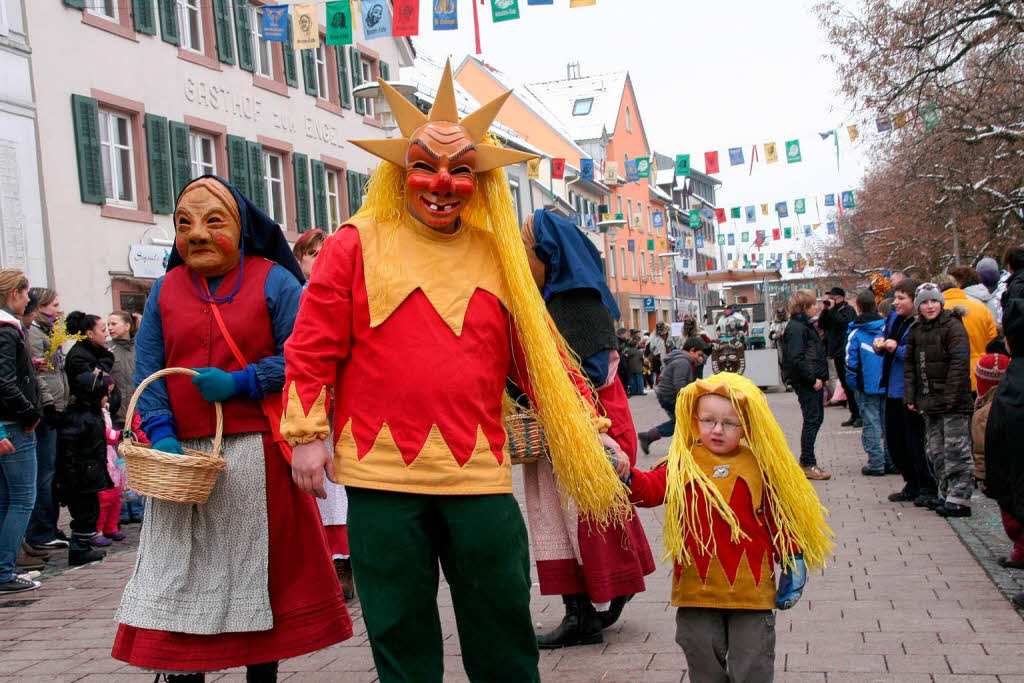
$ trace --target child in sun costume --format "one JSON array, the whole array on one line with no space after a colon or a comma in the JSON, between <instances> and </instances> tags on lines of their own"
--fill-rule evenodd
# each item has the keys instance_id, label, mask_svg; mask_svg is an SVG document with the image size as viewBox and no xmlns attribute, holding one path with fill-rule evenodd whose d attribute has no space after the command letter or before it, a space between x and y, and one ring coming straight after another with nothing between
<instances>
[{"instance_id":1,"label":"child in sun costume","mask_svg":"<svg viewBox=\"0 0 1024 683\"><path fill-rule=\"evenodd\" d=\"M503 166L533 157L499 147L486 133L508 93L459 120L450 66L446 67L429 119L383 81L379 82L403 137L353 142L385 160L371 178L364 208L324 242L285 351L287 401L280 432L294 446L293 477L303 489L322 495L323 472L347 487L352 565L378 673L382 681L441 681L444 670L442 636L436 601L439 561L451 588L465 667L471 681L538 681L538 653L529 608L529 560L525 527L514 497L502 418L502 400L507 376L526 390L546 427L555 469L583 515L598 525L620 522L628 513L627 496L605 456L604 445L622 452L606 434L609 421L596 415L587 383L551 324L529 271ZM325 447L330 409L335 410L333 459ZM330 386L334 388L335 406L327 406Z\"/></svg>"},{"instance_id":2,"label":"child in sun costume","mask_svg":"<svg viewBox=\"0 0 1024 683\"><path fill-rule=\"evenodd\" d=\"M707 380L698 380L681 391L676 403L676 429L667 459L651 472L631 471L631 502L648 508L665 503L664 535L667 553L676 565L670 602L677 607L677 639L687 658L691 680L705 682L770 681L774 674L774 608L790 609L801 597L809 568L822 568L832 545L823 507L790 451L761 391L749 379L733 373L720 373ZM775 582L775 563L783 569L777 589Z\"/></svg>"}]
</instances>

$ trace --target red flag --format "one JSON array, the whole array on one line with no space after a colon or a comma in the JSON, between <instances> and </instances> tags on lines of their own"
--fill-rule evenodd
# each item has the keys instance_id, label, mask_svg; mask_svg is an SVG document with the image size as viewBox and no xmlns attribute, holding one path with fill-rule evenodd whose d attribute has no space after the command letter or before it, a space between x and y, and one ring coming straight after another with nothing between
<instances>
[{"instance_id":1,"label":"red flag","mask_svg":"<svg viewBox=\"0 0 1024 683\"><path fill-rule=\"evenodd\" d=\"M719 173L718 151L705 152L705 158L706 174L715 174Z\"/></svg>"},{"instance_id":2,"label":"red flag","mask_svg":"<svg viewBox=\"0 0 1024 683\"><path fill-rule=\"evenodd\" d=\"M706 262L706 270L710 271L714 269L714 263L712 259L707 259ZM706 288L706 283L705 286L705 291L707 291Z\"/></svg>"},{"instance_id":3,"label":"red flag","mask_svg":"<svg viewBox=\"0 0 1024 683\"><path fill-rule=\"evenodd\" d=\"M724 208L715 208L715 215L718 223L722 223L726 222L726 213Z\"/></svg>"},{"instance_id":4,"label":"red flag","mask_svg":"<svg viewBox=\"0 0 1024 683\"><path fill-rule=\"evenodd\" d=\"M419 0L394 0L392 26L392 36L418 36L419 5Z\"/></svg>"},{"instance_id":5,"label":"red flag","mask_svg":"<svg viewBox=\"0 0 1024 683\"><path fill-rule=\"evenodd\" d=\"M777 241L781 239L781 232L779 228L776 228L772 230L773 240Z\"/></svg>"},{"instance_id":6,"label":"red flag","mask_svg":"<svg viewBox=\"0 0 1024 683\"><path fill-rule=\"evenodd\" d=\"M565 163L565 158L553 158L551 162L551 175L553 179L564 179Z\"/></svg>"}]
</instances>

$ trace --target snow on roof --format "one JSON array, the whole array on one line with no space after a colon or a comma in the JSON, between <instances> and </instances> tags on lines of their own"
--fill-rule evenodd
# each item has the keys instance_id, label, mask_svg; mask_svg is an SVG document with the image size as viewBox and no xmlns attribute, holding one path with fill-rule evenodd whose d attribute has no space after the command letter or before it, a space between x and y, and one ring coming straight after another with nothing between
<instances>
[{"instance_id":1,"label":"snow on roof","mask_svg":"<svg viewBox=\"0 0 1024 683\"><path fill-rule=\"evenodd\" d=\"M658 186L671 185L675 178L675 168L660 168L657 173L656 179L656 183Z\"/></svg>"},{"instance_id":2,"label":"snow on roof","mask_svg":"<svg viewBox=\"0 0 1024 683\"><path fill-rule=\"evenodd\" d=\"M526 86L531 92L559 117L566 122L567 128L575 140L588 140L600 138L605 130L610 134L614 131L627 75L626 71L564 80L533 83ZM592 100L588 109L586 103L588 99Z\"/></svg>"}]
</instances>

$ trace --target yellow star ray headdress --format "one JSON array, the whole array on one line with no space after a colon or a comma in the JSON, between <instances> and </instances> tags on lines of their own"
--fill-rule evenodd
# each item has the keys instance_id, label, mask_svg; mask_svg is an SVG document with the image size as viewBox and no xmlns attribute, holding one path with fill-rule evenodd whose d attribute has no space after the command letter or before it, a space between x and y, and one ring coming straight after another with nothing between
<instances>
[{"instance_id":1,"label":"yellow star ray headdress","mask_svg":"<svg viewBox=\"0 0 1024 683\"><path fill-rule=\"evenodd\" d=\"M477 158L475 172L480 173L535 158L535 154L508 149L485 142L485 136L502 106L510 95L511 90L504 93L460 120L457 108L450 59L446 64L429 117L421 112L399 92L382 79L377 79L403 137L388 139L349 140L351 143L383 159L404 168L410 139L422 127L434 122L454 123L465 129L476 148Z\"/></svg>"}]
</instances>

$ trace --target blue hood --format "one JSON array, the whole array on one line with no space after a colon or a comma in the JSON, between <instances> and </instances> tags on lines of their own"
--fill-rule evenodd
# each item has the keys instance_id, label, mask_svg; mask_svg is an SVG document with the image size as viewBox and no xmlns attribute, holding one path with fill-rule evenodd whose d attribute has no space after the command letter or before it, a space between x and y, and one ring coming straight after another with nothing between
<instances>
[{"instance_id":1,"label":"blue hood","mask_svg":"<svg viewBox=\"0 0 1024 683\"><path fill-rule=\"evenodd\" d=\"M876 395L885 393L885 387L881 386L883 371L883 356L876 353L872 346L874 339L884 336L885 321L878 315L861 315L849 324L846 351L847 381L850 385L867 394Z\"/></svg>"}]
</instances>

